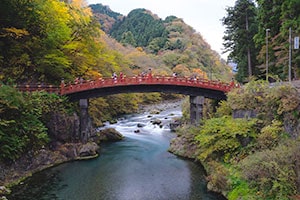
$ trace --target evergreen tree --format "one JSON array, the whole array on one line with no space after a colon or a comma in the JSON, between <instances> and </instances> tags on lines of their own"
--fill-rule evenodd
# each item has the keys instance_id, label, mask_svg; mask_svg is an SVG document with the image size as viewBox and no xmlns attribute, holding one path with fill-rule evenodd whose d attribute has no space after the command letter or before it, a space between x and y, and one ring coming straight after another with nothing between
<instances>
[{"instance_id":1,"label":"evergreen tree","mask_svg":"<svg viewBox=\"0 0 300 200\"><path fill-rule=\"evenodd\" d=\"M255 41L257 46L260 50L258 57L259 62L261 66L265 66L266 58L266 38L268 42L269 72L270 76L277 76L283 80L287 80L288 76L289 48L289 28L293 29L292 30L292 36L299 36L300 30L300 9L300 1L296 0L257 0L258 8L258 23L259 25L258 32L255 36ZM297 66L299 66L300 56L299 51L293 50L292 57L293 77L296 78L299 76L299 71ZM266 37L266 30L269 29L269 35L267 39Z\"/></svg>"},{"instance_id":2,"label":"evergreen tree","mask_svg":"<svg viewBox=\"0 0 300 200\"><path fill-rule=\"evenodd\" d=\"M129 32L125 32L122 34L122 38L120 42L125 45L128 44L134 46L136 46L136 42L133 35L131 31L127 31Z\"/></svg>"},{"instance_id":3,"label":"evergreen tree","mask_svg":"<svg viewBox=\"0 0 300 200\"><path fill-rule=\"evenodd\" d=\"M255 68L257 63L256 59L257 51L254 42L253 38L257 31L256 10L255 4L250 0L237 0L234 7L230 7L226 9L228 15L222 19L223 24L226 27L225 36L223 37L224 41L225 52L230 52L229 57L233 61L237 62L238 66L237 81L245 81L247 77L258 74Z\"/></svg>"}]
</instances>

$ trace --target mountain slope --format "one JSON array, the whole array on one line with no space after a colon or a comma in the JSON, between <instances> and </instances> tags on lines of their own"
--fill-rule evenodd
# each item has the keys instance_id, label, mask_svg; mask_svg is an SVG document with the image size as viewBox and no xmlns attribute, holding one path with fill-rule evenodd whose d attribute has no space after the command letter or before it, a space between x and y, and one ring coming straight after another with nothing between
<instances>
[{"instance_id":1,"label":"mountain slope","mask_svg":"<svg viewBox=\"0 0 300 200\"><path fill-rule=\"evenodd\" d=\"M172 72L176 72L182 76L194 76L224 80L229 80L231 77L230 68L226 65L225 61L221 59L217 52L213 51L208 43L203 38L203 37L181 19L174 16L168 16L164 21L150 11L142 8L132 10L127 16L118 16L119 18L110 24L111 29L107 30L102 26L107 27L107 23L103 23L103 18L111 17L111 14L105 14L109 8L100 4L95 5L91 5L94 14L107 34L114 38L124 46L130 48L134 47L139 51L135 52L138 56L130 58L133 67L143 70L150 67L161 74L166 74L170 75ZM143 53L144 60L147 56L154 61L156 61L146 67L139 59ZM98 6L102 9L97 9ZM147 64L152 63L148 61Z\"/></svg>"}]
</instances>

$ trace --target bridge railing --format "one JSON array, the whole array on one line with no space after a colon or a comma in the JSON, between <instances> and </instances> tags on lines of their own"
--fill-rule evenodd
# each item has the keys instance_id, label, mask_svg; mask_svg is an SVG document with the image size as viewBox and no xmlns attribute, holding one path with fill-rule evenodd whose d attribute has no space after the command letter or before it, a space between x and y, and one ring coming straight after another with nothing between
<instances>
[{"instance_id":1,"label":"bridge railing","mask_svg":"<svg viewBox=\"0 0 300 200\"><path fill-rule=\"evenodd\" d=\"M218 81L214 81L206 79L197 79L182 77L178 77L158 76L150 77L134 76L132 77L126 77L114 79L112 78L100 78L96 80L84 80L73 83L66 84L62 82L60 86L40 84L36 84L16 85L14 87L21 91L26 92L41 91L45 91L50 93L54 93L62 95L65 95L82 91L94 89L99 88L120 86L133 85L171 85L186 86L204 88L222 91L226 93L230 91L233 88L238 87L233 82L229 83L226 83Z\"/></svg>"},{"instance_id":2,"label":"bridge railing","mask_svg":"<svg viewBox=\"0 0 300 200\"><path fill-rule=\"evenodd\" d=\"M19 91L26 92L43 91L50 93L53 93L60 94L60 90L61 90L59 86L52 85L36 84L27 84L25 85L15 85L13 86L19 90Z\"/></svg>"},{"instance_id":3,"label":"bridge railing","mask_svg":"<svg viewBox=\"0 0 300 200\"><path fill-rule=\"evenodd\" d=\"M62 83L61 86L60 94L63 95L74 93L87 90L98 88L110 87L119 86L146 84L147 85L159 85L157 84L169 85L188 86L195 87L211 89L227 92L236 86L230 82L230 84L218 81L213 81L205 79L194 79L182 77L171 77L163 76L147 77L135 76L133 77L127 77L114 79L112 78L100 78L96 80L81 81L81 82L70 84L66 84Z\"/></svg>"}]
</instances>

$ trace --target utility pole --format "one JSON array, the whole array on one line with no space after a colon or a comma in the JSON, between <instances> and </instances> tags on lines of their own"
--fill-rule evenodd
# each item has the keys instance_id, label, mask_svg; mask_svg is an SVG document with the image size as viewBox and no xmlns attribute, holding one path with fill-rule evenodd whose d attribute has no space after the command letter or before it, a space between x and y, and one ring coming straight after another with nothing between
<instances>
[{"instance_id":1,"label":"utility pole","mask_svg":"<svg viewBox=\"0 0 300 200\"><path fill-rule=\"evenodd\" d=\"M289 31L289 65L288 74L289 82L291 82L291 71L292 57L292 30L290 26Z\"/></svg>"}]
</instances>

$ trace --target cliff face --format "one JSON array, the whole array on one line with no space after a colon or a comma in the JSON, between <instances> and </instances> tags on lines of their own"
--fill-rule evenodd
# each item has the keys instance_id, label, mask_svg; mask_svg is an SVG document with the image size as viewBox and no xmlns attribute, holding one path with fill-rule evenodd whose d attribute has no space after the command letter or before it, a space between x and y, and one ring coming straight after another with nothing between
<instances>
[{"instance_id":1,"label":"cliff face","mask_svg":"<svg viewBox=\"0 0 300 200\"><path fill-rule=\"evenodd\" d=\"M48 133L51 139L51 141L48 146L38 150L32 150L22 156L18 159L13 162L0 163L0 185L6 185L20 180L25 177L29 176L33 173L44 169L54 165L73 160L80 159L84 159L93 157L97 156L99 146L93 142L88 142L84 144L80 142L78 136L79 136L80 128L79 118L77 114L68 115L64 113L52 113L48 116L49 118L47 123ZM89 124L90 135L95 134L94 128L92 126L90 121Z\"/></svg>"},{"instance_id":2,"label":"cliff face","mask_svg":"<svg viewBox=\"0 0 300 200\"><path fill-rule=\"evenodd\" d=\"M286 113L284 116L283 122L285 131L290 134L291 137L295 139L300 137L300 118L298 117L296 117L294 116L299 114L294 114L300 112L300 108L299 106L297 110L294 111L296 112L294 113Z\"/></svg>"},{"instance_id":3,"label":"cliff face","mask_svg":"<svg viewBox=\"0 0 300 200\"><path fill-rule=\"evenodd\" d=\"M72 113L74 114L68 116L67 114L63 113L51 113L50 118L46 123L46 125L48 129L48 133L53 142L64 142L62 143L75 141L78 137L80 132L80 122L79 117L76 113Z\"/></svg>"},{"instance_id":4,"label":"cliff face","mask_svg":"<svg viewBox=\"0 0 300 200\"><path fill-rule=\"evenodd\" d=\"M195 136L191 134L182 134L171 140L169 149L167 150L170 152L176 155L187 158L192 159L196 159L197 155L197 146L194 142L194 138Z\"/></svg>"},{"instance_id":5,"label":"cliff face","mask_svg":"<svg viewBox=\"0 0 300 200\"><path fill-rule=\"evenodd\" d=\"M48 129L48 133L50 137L53 142L59 142L63 143L70 142L80 142L81 138L80 137L80 121L79 117L76 112L71 115L69 115L65 113L51 113L50 117L46 124L46 125ZM89 138L95 135L95 128L93 127L91 119L89 117L87 125L88 124L87 130Z\"/></svg>"}]
</instances>

